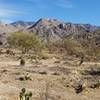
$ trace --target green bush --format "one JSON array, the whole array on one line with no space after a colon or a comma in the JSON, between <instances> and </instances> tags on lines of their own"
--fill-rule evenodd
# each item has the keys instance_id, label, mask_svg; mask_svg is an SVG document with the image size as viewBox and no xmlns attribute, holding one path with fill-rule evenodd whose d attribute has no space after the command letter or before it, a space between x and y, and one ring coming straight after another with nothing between
<instances>
[{"instance_id":1,"label":"green bush","mask_svg":"<svg viewBox=\"0 0 100 100\"><path fill-rule=\"evenodd\" d=\"M7 40L10 47L16 48L21 50L23 52L21 53L26 53L30 51L30 50L37 51L41 51L42 47L42 44L38 37L32 34L27 33L15 32L17 33L13 33L8 36Z\"/></svg>"}]
</instances>

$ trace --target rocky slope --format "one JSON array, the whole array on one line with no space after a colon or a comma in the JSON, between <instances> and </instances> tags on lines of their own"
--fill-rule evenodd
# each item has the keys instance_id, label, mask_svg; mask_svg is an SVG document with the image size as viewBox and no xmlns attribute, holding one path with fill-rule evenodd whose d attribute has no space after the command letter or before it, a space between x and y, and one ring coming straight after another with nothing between
<instances>
[{"instance_id":1,"label":"rocky slope","mask_svg":"<svg viewBox=\"0 0 100 100\"><path fill-rule=\"evenodd\" d=\"M80 24L66 23L59 21L55 19L54 20L46 19L41 19L39 20L34 24L30 27L23 30L25 31L33 33L39 36L44 40L47 41L48 39L48 38L52 40L61 39L62 39L71 35L75 37L78 36L80 36L82 39L87 33L87 35L91 33L92 35L94 30L95 31L99 29L100 29L100 27L89 25L91 24Z\"/></svg>"},{"instance_id":2,"label":"rocky slope","mask_svg":"<svg viewBox=\"0 0 100 100\"><path fill-rule=\"evenodd\" d=\"M1 37L5 38L7 37L2 35L4 35L5 32L5 34L18 31L30 32L35 34L39 36L39 38L40 36L42 40L47 41L48 41L48 39L52 41L53 40L63 39L63 38L71 36L76 38L80 40L84 39L88 39L89 36L91 35L91 37L95 39L92 40L95 40L96 38L97 44L100 39L100 30L99 32L100 27L89 25L91 24L79 24L67 23L59 21L55 19L42 19L38 20L38 21L34 23L35 22L30 22L18 21L10 24L6 24L0 23L0 36L1 34L0 39ZM99 35L93 34L97 32L97 33Z\"/></svg>"},{"instance_id":3,"label":"rocky slope","mask_svg":"<svg viewBox=\"0 0 100 100\"><path fill-rule=\"evenodd\" d=\"M0 23L0 33L4 33L2 32L7 33L13 32L19 30L13 26L9 24Z\"/></svg>"},{"instance_id":4,"label":"rocky slope","mask_svg":"<svg viewBox=\"0 0 100 100\"><path fill-rule=\"evenodd\" d=\"M6 39L9 33L15 32L19 30L15 27L9 24L0 23L0 45L5 44L6 43Z\"/></svg>"},{"instance_id":5,"label":"rocky slope","mask_svg":"<svg viewBox=\"0 0 100 100\"><path fill-rule=\"evenodd\" d=\"M86 32L84 27L78 26L80 25L75 25L71 23L66 23L55 20L41 19L40 20L35 23L35 24L28 28L23 31L27 31L33 33L34 33L39 36L45 39L49 38L60 39L58 38L63 38L72 34L78 34L85 33Z\"/></svg>"}]
</instances>

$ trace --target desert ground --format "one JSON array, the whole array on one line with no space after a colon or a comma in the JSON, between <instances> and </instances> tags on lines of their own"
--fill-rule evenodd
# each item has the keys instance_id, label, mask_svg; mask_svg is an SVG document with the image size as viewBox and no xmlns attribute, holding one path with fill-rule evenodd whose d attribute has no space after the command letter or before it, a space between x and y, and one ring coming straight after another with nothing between
<instances>
[{"instance_id":1,"label":"desert ground","mask_svg":"<svg viewBox=\"0 0 100 100\"><path fill-rule=\"evenodd\" d=\"M61 58L58 56L53 56L47 59L42 59L37 62L38 61L27 59L29 58L25 58L26 64L23 66L20 65L20 59L18 59L18 55L15 56L4 53L5 54L0 54L0 100L20 100L19 98L19 94L22 88L24 88L28 91L30 91L32 92L32 96L31 100L100 100L100 87L99 89L100 83L100 62L90 62L84 61L82 65L79 66L78 64L79 62L79 58L74 57L70 56L66 56L65 58ZM80 93L76 93L75 87L76 88L81 84L82 86L82 90ZM27 76L30 78L26 80L25 81L24 77Z\"/></svg>"}]
</instances>

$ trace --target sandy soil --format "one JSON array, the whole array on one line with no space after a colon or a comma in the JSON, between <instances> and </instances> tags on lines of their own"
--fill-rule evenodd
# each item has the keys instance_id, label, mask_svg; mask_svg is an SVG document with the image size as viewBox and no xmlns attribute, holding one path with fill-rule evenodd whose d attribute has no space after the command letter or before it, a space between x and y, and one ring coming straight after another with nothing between
<instances>
[{"instance_id":1,"label":"sandy soil","mask_svg":"<svg viewBox=\"0 0 100 100\"><path fill-rule=\"evenodd\" d=\"M32 100L46 100L44 96L48 96L48 100L100 100L100 88L94 88L96 89L90 88L89 89L89 85L98 80L100 81L100 72L98 72L95 70L100 68L100 63L90 62L85 62L80 66L78 66L78 59L71 57L67 57L66 59L60 60L62 59L53 58L45 60L40 60L40 62L39 63L29 62L28 59L25 66L20 66L19 61L13 57L8 56L10 55L2 54L4 55L0 55L0 100L19 100L19 94L22 88L26 88L28 92L29 91L32 91L33 97L32 95ZM84 90L80 93L79 94L75 93L75 91L73 85L80 81L84 84L85 87ZM28 72L28 74L32 80L27 80L21 81L19 78L27 75ZM96 74L89 73L90 71L91 73L91 69L94 69L95 73Z\"/></svg>"}]
</instances>

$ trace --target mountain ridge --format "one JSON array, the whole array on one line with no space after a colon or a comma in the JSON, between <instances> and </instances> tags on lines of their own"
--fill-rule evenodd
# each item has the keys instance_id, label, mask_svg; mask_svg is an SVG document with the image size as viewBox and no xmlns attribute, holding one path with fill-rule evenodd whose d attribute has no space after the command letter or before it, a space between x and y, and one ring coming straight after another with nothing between
<instances>
[{"instance_id":1,"label":"mountain ridge","mask_svg":"<svg viewBox=\"0 0 100 100\"><path fill-rule=\"evenodd\" d=\"M73 37L78 38L76 39L81 38L85 38L83 37L87 38L88 34L89 36L91 32L91 35L92 33L93 35L96 30L100 30L100 27L98 26L93 25L89 24L76 24L64 22L60 21L56 19L44 19L42 18L40 19L39 20L35 22L31 22L19 21L8 24L6 24L0 23L0 35L1 35L0 39L2 40L1 38L3 34L3 37L8 37L7 36L7 34L15 32L27 32L35 34L41 38L42 40L47 41L48 41L48 39L52 41L53 40L57 40L61 39L66 38L66 37L71 35ZM99 38L100 34L100 32L98 36ZM5 32L5 36L4 35ZM96 38L95 36L94 38Z\"/></svg>"}]
</instances>

